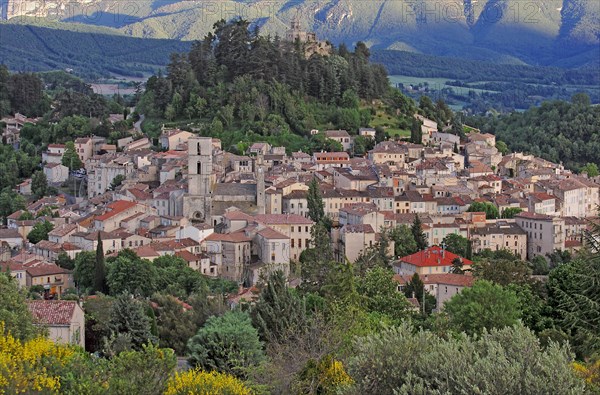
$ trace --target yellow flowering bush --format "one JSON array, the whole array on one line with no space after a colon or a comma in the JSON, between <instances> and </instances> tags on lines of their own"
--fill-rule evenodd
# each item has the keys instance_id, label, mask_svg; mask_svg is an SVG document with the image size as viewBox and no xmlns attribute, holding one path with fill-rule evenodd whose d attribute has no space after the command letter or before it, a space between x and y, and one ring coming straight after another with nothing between
<instances>
[{"instance_id":1,"label":"yellow flowering bush","mask_svg":"<svg viewBox=\"0 0 600 395\"><path fill-rule=\"evenodd\" d=\"M15 338L9 333L5 333L3 323L0 323L0 333L5 334L0 337L0 394L35 393L58 393L60 386L60 377L52 373L67 365L74 353L73 348L54 344L50 340L40 337L23 342Z\"/></svg>"},{"instance_id":2,"label":"yellow flowering bush","mask_svg":"<svg viewBox=\"0 0 600 395\"><path fill-rule=\"evenodd\" d=\"M592 388L600 392L600 359L597 359L594 363L585 364L578 362L573 362L572 366L577 375L586 381L587 384Z\"/></svg>"},{"instance_id":3,"label":"yellow flowering bush","mask_svg":"<svg viewBox=\"0 0 600 395\"><path fill-rule=\"evenodd\" d=\"M294 392L301 394L333 394L338 393L341 388L348 387L355 383L345 370L341 361L334 359L331 355L326 355L318 361L313 360L309 360L304 368L299 374L298 380L294 386Z\"/></svg>"},{"instance_id":4,"label":"yellow flowering bush","mask_svg":"<svg viewBox=\"0 0 600 395\"><path fill-rule=\"evenodd\" d=\"M177 373L168 381L165 395L251 395L252 391L240 380L229 374L214 372L207 372L196 369L187 371L182 373Z\"/></svg>"}]
</instances>

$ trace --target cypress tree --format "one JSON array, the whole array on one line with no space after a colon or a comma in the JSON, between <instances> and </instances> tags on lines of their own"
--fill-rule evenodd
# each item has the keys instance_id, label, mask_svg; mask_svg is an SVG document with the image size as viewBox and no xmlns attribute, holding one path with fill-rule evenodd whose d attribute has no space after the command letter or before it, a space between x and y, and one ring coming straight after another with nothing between
<instances>
[{"instance_id":1,"label":"cypress tree","mask_svg":"<svg viewBox=\"0 0 600 395\"><path fill-rule=\"evenodd\" d=\"M99 292L106 293L106 277L105 262L103 248L103 243L101 237L101 233L99 230L98 235L96 254L95 270L94 289L97 294Z\"/></svg>"},{"instance_id":2,"label":"cypress tree","mask_svg":"<svg viewBox=\"0 0 600 395\"><path fill-rule=\"evenodd\" d=\"M320 223L324 218L324 203L316 179L313 178L309 184L309 188L307 198L307 202L309 213L308 213L311 220L312 220L316 223Z\"/></svg>"},{"instance_id":3,"label":"cypress tree","mask_svg":"<svg viewBox=\"0 0 600 395\"><path fill-rule=\"evenodd\" d=\"M422 223L418 214L416 214L411 230L418 248L419 250L423 250L427 248L427 237L422 229Z\"/></svg>"}]
</instances>

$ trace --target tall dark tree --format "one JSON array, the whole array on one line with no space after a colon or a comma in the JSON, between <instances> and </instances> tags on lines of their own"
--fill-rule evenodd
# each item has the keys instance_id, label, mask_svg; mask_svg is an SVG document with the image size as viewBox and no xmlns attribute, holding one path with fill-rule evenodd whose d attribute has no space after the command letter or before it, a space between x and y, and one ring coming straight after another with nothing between
<instances>
[{"instance_id":1,"label":"tall dark tree","mask_svg":"<svg viewBox=\"0 0 600 395\"><path fill-rule=\"evenodd\" d=\"M415 241L417 245L418 250L423 250L427 248L428 244L427 237L422 228L422 222L418 214L416 214L412 226L411 230Z\"/></svg>"},{"instance_id":2,"label":"tall dark tree","mask_svg":"<svg viewBox=\"0 0 600 395\"><path fill-rule=\"evenodd\" d=\"M325 283L334 265L334 257L329 233L324 225L320 224L316 224L311 231L311 247L303 251L300 256L301 271L302 283L301 288L310 292L318 292Z\"/></svg>"},{"instance_id":3,"label":"tall dark tree","mask_svg":"<svg viewBox=\"0 0 600 395\"><path fill-rule=\"evenodd\" d=\"M38 170L33 174L31 186L33 195L39 199L45 196L48 190L48 181L46 175L43 171Z\"/></svg>"},{"instance_id":4,"label":"tall dark tree","mask_svg":"<svg viewBox=\"0 0 600 395\"><path fill-rule=\"evenodd\" d=\"M311 219L316 223L321 223L325 217L324 208L324 204L317 180L314 177L309 184L308 194L307 196L308 214Z\"/></svg>"},{"instance_id":5,"label":"tall dark tree","mask_svg":"<svg viewBox=\"0 0 600 395\"><path fill-rule=\"evenodd\" d=\"M422 142L422 131L421 126L422 126L421 122L417 119L413 119L411 125L411 136L410 141L415 144L421 144Z\"/></svg>"},{"instance_id":6,"label":"tall dark tree","mask_svg":"<svg viewBox=\"0 0 600 395\"><path fill-rule=\"evenodd\" d=\"M151 321L145 311L144 303L131 297L125 293L116 298L110 309L109 327L111 336L107 347L107 351L112 354L131 348L135 350L141 350L144 345L151 343L156 343L157 339L151 332Z\"/></svg>"},{"instance_id":7,"label":"tall dark tree","mask_svg":"<svg viewBox=\"0 0 600 395\"><path fill-rule=\"evenodd\" d=\"M261 292L259 299L251 311L250 315L254 326L258 329L261 339L265 341L278 341L285 338L291 327L298 328L306 323L306 312L304 302L287 287L284 275L280 270L271 275Z\"/></svg>"},{"instance_id":8,"label":"tall dark tree","mask_svg":"<svg viewBox=\"0 0 600 395\"><path fill-rule=\"evenodd\" d=\"M106 271L103 244L101 237L101 233L99 230L97 240L96 256L95 265L94 288L95 293L106 293Z\"/></svg>"}]
</instances>

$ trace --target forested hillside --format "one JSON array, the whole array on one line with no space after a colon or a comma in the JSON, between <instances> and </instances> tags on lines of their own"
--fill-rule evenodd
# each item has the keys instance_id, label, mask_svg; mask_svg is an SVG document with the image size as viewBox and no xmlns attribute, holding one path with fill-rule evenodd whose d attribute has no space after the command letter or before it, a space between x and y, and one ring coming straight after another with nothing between
<instances>
[{"instance_id":1,"label":"forested hillside","mask_svg":"<svg viewBox=\"0 0 600 395\"><path fill-rule=\"evenodd\" d=\"M591 67L572 69L471 60L463 58L433 56L402 51L372 51L372 60L384 65L393 79L405 93L415 98L423 94L440 98L460 109L464 109L475 114L481 114L489 111L510 112L516 109L527 109L533 106L539 106L543 101L554 100L570 100L571 96L578 92L586 92L594 103L600 103L600 47L596 54L596 63ZM411 92L416 84L423 89Z\"/></svg>"},{"instance_id":2,"label":"forested hillside","mask_svg":"<svg viewBox=\"0 0 600 395\"><path fill-rule=\"evenodd\" d=\"M152 119L176 122L180 120L195 124L200 131L221 138L227 148L238 143L262 139L294 149L299 149L306 144L311 129L339 127L354 132L361 126L368 126L372 119L374 109L360 104L385 99L395 108L402 108L402 127L409 128L413 102L397 92L392 95L385 68L369 63L370 52L363 43L358 43L353 53L342 45L330 56L314 55L307 59L301 43L292 44L261 36L257 29L250 33L248 21L239 20L228 23L221 21L215 25L215 32L208 35L202 41L195 43L189 54L173 54L166 76L159 75L150 78L147 83L147 90L139 104L139 110ZM389 112L397 119L394 111Z\"/></svg>"},{"instance_id":3,"label":"forested hillside","mask_svg":"<svg viewBox=\"0 0 600 395\"><path fill-rule=\"evenodd\" d=\"M468 119L469 124L479 127L482 131L495 134L498 139L506 142L512 151L525 151L557 163L562 161L568 168L577 169L589 162L600 165L600 105L590 105L589 98L582 93L573 97L572 103L561 101L543 103L539 108L532 108L523 113L514 113L505 116L488 118L484 117Z\"/></svg>"}]
</instances>

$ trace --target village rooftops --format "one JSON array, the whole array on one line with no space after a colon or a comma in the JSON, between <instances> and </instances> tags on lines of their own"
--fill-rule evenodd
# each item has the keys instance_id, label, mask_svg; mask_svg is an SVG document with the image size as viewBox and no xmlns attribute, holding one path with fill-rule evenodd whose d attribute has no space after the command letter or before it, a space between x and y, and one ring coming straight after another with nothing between
<instances>
[{"instance_id":1,"label":"village rooftops","mask_svg":"<svg viewBox=\"0 0 600 395\"><path fill-rule=\"evenodd\" d=\"M385 141L376 145L370 152L373 153L382 153L399 154L403 154L408 152L407 146L400 145L392 141Z\"/></svg>"},{"instance_id":2,"label":"village rooftops","mask_svg":"<svg viewBox=\"0 0 600 395\"><path fill-rule=\"evenodd\" d=\"M284 225L288 224L301 225L312 225L313 221L303 216L294 214L260 214L253 217L255 221L263 223L267 225Z\"/></svg>"},{"instance_id":3,"label":"village rooftops","mask_svg":"<svg viewBox=\"0 0 600 395\"><path fill-rule=\"evenodd\" d=\"M515 215L515 218L522 218L541 221L552 221L554 217L542 214L540 214L529 212L522 212Z\"/></svg>"},{"instance_id":4,"label":"village rooftops","mask_svg":"<svg viewBox=\"0 0 600 395\"><path fill-rule=\"evenodd\" d=\"M515 223L509 223L504 221L500 221L494 224L487 225L484 227L476 227L471 230L472 234L477 235L499 234L512 235L524 235L528 234Z\"/></svg>"},{"instance_id":5,"label":"village rooftops","mask_svg":"<svg viewBox=\"0 0 600 395\"><path fill-rule=\"evenodd\" d=\"M100 221L104 221L109 219L121 213L122 212L134 207L138 204L137 203L123 200L118 200L109 204L107 207L110 210L95 218L96 220Z\"/></svg>"},{"instance_id":6,"label":"village rooftops","mask_svg":"<svg viewBox=\"0 0 600 395\"><path fill-rule=\"evenodd\" d=\"M39 325L64 326L70 326L71 322L77 303L76 301L56 300L29 300L27 302L28 308L32 315L34 322Z\"/></svg>"},{"instance_id":7,"label":"village rooftops","mask_svg":"<svg viewBox=\"0 0 600 395\"><path fill-rule=\"evenodd\" d=\"M16 229L0 229L0 239L19 238L19 239L22 238L21 236Z\"/></svg>"},{"instance_id":8,"label":"village rooftops","mask_svg":"<svg viewBox=\"0 0 600 395\"><path fill-rule=\"evenodd\" d=\"M377 207L374 203L354 203L350 204L347 204L339 210L352 215L363 216L370 213L379 211Z\"/></svg>"},{"instance_id":9,"label":"village rooftops","mask_svg":"<svg viewBox=\"0 0 600 395\"><path fill-rule=\"evenodd\" d=\"M346 130L328 130L324 132L328 139L329 138L349 138L350 136Z\"/></svg>"},{"instance_id":10,"label":"village rooftops","mask_svg":"<svg viewBox=\"0 0 600 395\"><path fill-rule=\"evenodd\" d=\"M64 224L55 228L48 233L49 236L63 237L76 230L79 227L75 224Z\"/></svg>"},{"instance_id":11,"label":"village rooftops","mask_svg":"<svg viewBox=\"0 0 600 395\"><path fill-rule=\"evenodd\" d=\"M252 215L247 214L240 210L229 210L223 214L223 218L232 221L252 221L253 219Z\"/></svg>"},{"instance_id":12,"label":"village rooftops","mask_svg":"<svg viewBox=\"0 0 600 395\"><path fill-rule=\"evenodd\" d=\"M231 242L235 243L248 242L252 241L252 238L247 235L244 231L240 231L232 233L226 234L213 233L207 237L206 237L205 241L212 241Z\"/></svg>"},{"instance_id":13,"label":"village rooftops","mask_svg":"<svg viewBox=\"0 0 600 395\"><path fill-rule=\"evenodd\" d=\"M289 239L289 237L271 228L267 227L257 232L258 234L267 239L281 240L282 239Z\"/></svg>"},{"instance_id":14,"label":"village rooftops","mask_svg":"<svg viewBox=\"0 0 600 395\"><path fill-rule=\"evenodd\" d=\"M353 224L351 225L346 225L342 227L342 232L347 233L375 233L374 229L373 228L370 224Z\"/></svg>"}]
</instances>

